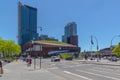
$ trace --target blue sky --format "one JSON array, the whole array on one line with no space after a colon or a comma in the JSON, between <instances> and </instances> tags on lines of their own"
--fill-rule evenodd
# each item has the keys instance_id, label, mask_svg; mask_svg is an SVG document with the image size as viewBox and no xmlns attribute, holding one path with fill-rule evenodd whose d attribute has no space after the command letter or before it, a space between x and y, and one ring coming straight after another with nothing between
<instances>
[{"instance_id":1,"label":"blue sky","mask_svg":"<svg viewBox=\"0 0 120 80\"><path fill-rule=\"evenodd\" d=\"M61 41L61 37L64 33L64 28L66 24L73 21L77 23L78 32L79 40L79 46L81 47L82 51L84 50L89 51L90 49L90 36L92 35L96 37L98 39L99 49L100 49L111 46L110 45L111 39L114 37L112 36L119 35L120 33L120 0L20 0L23 4L27 4L38 8L38 26L44 27L43 28L42 34L47 34L56 38L60 40L58 41ZM0 3L0 29L0 35L3 39L12 40L16 41L17 43L17 37L16 39L18 28L18 15L17 4L17 0L1 0ZM112 41L113 45L118 44L120 41L120 37L115 37L113 41ZM96 50L96 42L94 37L93 39L94 43L93 48L93 50ZM42 33L38 30L38 31L40 34Z\"/></svg>"}]
</instances>

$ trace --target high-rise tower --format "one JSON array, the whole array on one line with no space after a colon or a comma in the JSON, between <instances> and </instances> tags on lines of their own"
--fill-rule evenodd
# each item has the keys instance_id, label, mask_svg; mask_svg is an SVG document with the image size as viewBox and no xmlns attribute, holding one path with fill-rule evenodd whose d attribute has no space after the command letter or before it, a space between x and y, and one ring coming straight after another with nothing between
<instances>
[{"instance_id":1,"label":"high-rise tower","mask_svg":"<svg viewBox=\"0 0 120 80\"><path fill-rule=\"evenodd\" d=\"M34 39L38 39L37 26L37 8L32 7L27 5L22 5L22 3L18 2L18 45L19 43L22 47L26 42L33 40Z\"/></svg>"},{"instance_id":2,"label":"high-rise tower","mask_svg":"<svg viewBox=\"0 0 120 80\"><path fill-rule=\"evenodd\" d=\"M68 23L65 27L65 33L62 37L62 41L68 43L75 45L79 46L78 45L78 41L77 28L77 24L75 22L72 22Z\"/></svg>"}]
</instances>

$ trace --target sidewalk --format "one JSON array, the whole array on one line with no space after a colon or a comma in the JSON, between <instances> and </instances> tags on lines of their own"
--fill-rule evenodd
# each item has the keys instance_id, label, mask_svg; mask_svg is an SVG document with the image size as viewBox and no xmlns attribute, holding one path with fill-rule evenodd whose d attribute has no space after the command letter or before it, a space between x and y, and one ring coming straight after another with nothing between
<instances>
[{"instance_id":1,"label":"sidewalk","mask_svg":"<svg viewBox=\"0 0 120 80\"><path fill-rule=\"evenodd\" d=\"M0 76L0 80L66 80L62 78L52 73L51 73L48 71L44 69L38 69L34 70L34 66L32 65L29 69L27 66L25 62L19 61L16 62L16 61L13 62L8 64L3 67L4 69L4 74L3 74L1 78Z\"/></svg>"},{"instance_id":2,"label":"sidewalk","mask_svg":"<svg viewBox=\"0 0 120 80\"><path fill-rule=\"evenodd\" d=\"M97 60L91 60L87 59L89 60L83 60L77 59L73 61L77 61L88 64L92 64L105 65L116 66L120 66L120 61L114 62L107 60L102 59L97 62Z\"/></svg>"}]
</instances>

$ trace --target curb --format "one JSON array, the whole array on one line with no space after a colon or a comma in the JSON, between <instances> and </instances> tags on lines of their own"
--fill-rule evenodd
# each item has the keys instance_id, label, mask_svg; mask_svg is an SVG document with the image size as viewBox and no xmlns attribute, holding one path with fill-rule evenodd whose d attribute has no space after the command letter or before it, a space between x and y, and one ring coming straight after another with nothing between
<instances>
[{"instance_id":1,"label":"curb","mask_svg":"<svg viewBox=\"0 0 120 80\"><path fill-rule=\"evenodd\" d=\"M101 63L88 63L87 61L87 64L93 64L100 65L104 65L115 66L120 66L120 64L113 64Z\"/></svg>"},{"instance_id":2,"label":"curb","mask_svg":"<svg viewBox=\"0 0 120 80\"><path fill-rule=\"evenodd\" d=\"M78 62L82 62L84 64L92 64L101 65L105 65L116 66L120 66L120 64L115 64L103 63L97 62L99 63L95 62L93 62L85 61L87 62L83 61L79 61L75 60Z\"/></svg>"}]
</instances>

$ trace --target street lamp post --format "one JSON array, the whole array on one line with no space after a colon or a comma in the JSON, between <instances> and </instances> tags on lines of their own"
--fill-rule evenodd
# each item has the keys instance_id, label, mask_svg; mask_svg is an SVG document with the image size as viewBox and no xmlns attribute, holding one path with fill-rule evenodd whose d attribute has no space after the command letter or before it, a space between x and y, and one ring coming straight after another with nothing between
<instances>
[{"instance_id":1,"label":"street lamp post","mask_svg":"<svg viewBox=\"0 0 120 80\"><path fill-rule=\"evenodd\" d=\"M36 69L36 56L34 54L34 69ZM32 51L34 51L34 40L32 40L32 46L33 44Z\"/></svg>"},{"instance_id":2,"label":"street lamp post","mask_svg":"<svg viewBox=\"0 0 120 80\"><path fill-rule=\"evenodd\" d=\"M94 44L93 40L93 36L91 34L91 60L93 60L92 49L92 45Z\"/></svg>"},{"instance_id":3,"label":"street lamp post","mask_svg":"<svg viewBox=\"0 0 120 80\"><path fill-rule=\"evenodd\" d=\"M40 45L40 70L41 68L41 63L42 51L42 45ZM42 27L41 26L37 28L41 28L40 29L42 35Z\"/></svg>"},{"instance_id":4,"label":"street lamp post","mask_svg":"<svg viewBox=\"0 0 120 80\"><path fill-rule=\"evenodd\" d=\"M34 48L34 40L36 39L33 35L32 33L36 33L31 29L28 29L28 31L30 31L31 44L31 51L30 51L32 54L32 51L36 50ZM36 69L36 57L35 53L33 57L34 59L34 69Z\"/></svg>"},{"instance_id":5,"label":"street lamp post","mask_svg":"<svg viewBox=\"0 0 120 80\"><path fill-rule=\"evenodd\" d=\"M41 62L42 52L41 54L42 50L42 45L40 45L40 70L41 68ZM34 55L34 69L36 69L36 59ZM40 28L41 34L42 32L42 28L43 27L39 26L36 28ZM33 42L34 42L34 41L33 40Z\"/></svg>"},{"instance_id":6,"label":"street lamp post","mask_svg":"<svg viewBox=\"0 0 120 80\"><path fill-rule=\"evenodd\" d=\"M98 41L96 37L94 35L95 40L96 38L97 45L96 46L97 52L98 53L99 46L98 45ZM99 61L98 57L99 59L98 55L97 53L97 56L97 62Z\"/></svg>"},{"instance_id":7,"label":"street lamp post","mask_svg":"<svg viewBox=\"0 0 120 80\"><path fill-rule=\"evenodd\" d=\"M42 52L41 54L42 50L42 45L40 45L40 70L41 68L41 62ZM34 69L36 69L36 59L34 55ZM38 26L37 28L40 28L41 34L42 32L42 27L40 26L41 27ZM32 36L32 32L34 31L30 30L29 30L31 33L31 38ZM31 44L33 44L35 42L32 40ZM32 49L32 46L31 47ZM31 51L30 50L30 52L31 52Z\"/></svg>"},{"instance_id":8,"label":"street lamp post","mask_svg":"<svg viewBox=\"0 0 120 80\"><path fill-rule=\"evenodd\" d=\"M40 45L40 70L41 68L41 63L42 51L42 45Z\"/></svg>"},{"instance_id":9,"label":"street lamp post","mask_svg":"<svg viewBox=\"0 0 120 80\"><path fill-rule=\"evenodd\" d=\"M113 43L113 41L116 37L120 37L120 35L117 35L113 36L111 40L110 45L111 51L113 48L112 41Z\"/></svg>"},{"instance_id":10,"label":"street lamp post","mask_svg":"<svg viewBox=\"0 0 120 80\"><path fill-rule=\"evenodd\" d=\"M94 44L93 39L94 38L95 38L97 45L96 44L97 53L99 48L98 43L98 39L94 36L91 35L91 60L92 58L92 45ZM97 63L98 61L98 54L97 56Z\"/></svg>"},{"instance_id":11,"label":"street lamp post","mask_svg":"<svg viewBox=\"0 0 120 80\"><path fill-rule=\"evenodd\" d=\"M112 43L113 41L116 37L120 37L120 35L117 35L113 36L110 43L110 49L112 54L112 50L114 47ZM111 56L112 58L112 55Z\"/></svg>"}]
</instances>

